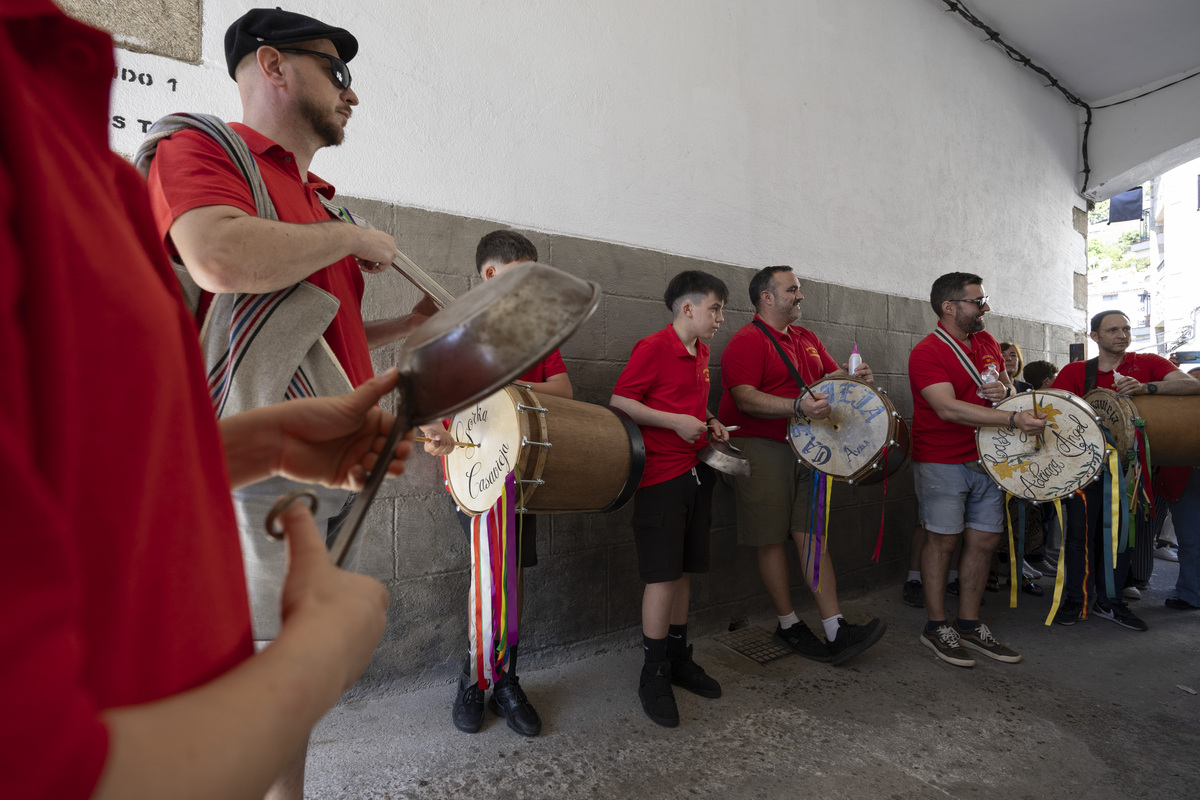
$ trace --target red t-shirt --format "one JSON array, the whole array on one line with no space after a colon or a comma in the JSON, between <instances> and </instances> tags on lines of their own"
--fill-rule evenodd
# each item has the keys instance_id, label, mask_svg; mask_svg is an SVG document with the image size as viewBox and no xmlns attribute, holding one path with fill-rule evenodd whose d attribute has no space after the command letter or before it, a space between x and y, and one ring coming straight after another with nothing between
<instances>
[{"instance_id":1,"label":"red t-shirt","mask_svg":"<svg viewBox=\"0 0 1200 800\"><path fill-rule=\"evenodd\" d=\"M30 0L13 16L14 4L0 4L0 105L5 109L6 133L0 140L0 405L0 500L6 512L0 573L0 731L0 798L89 798L108 756L108 733L100 714L105 709L154 701L210 682L252 654L250 617L224 455L207 392L195 325L183 307L147 204L145 186L131 166L108 151L108 91L114 67L111 38L64 17L46 0ZM36 41L70 58L48 58Z\"/></svg>"},{"instance_id":2,"label":"red t-shirt","mask_svg":"<svg viewBox=\"0 0 1200 800\"><path fill-rule=\"evenodd\" d=\"M555 350L548 356L519 378L519 382L530 383L544 383L549 378L567 371L559 351Z\"/></svg>"},{"instance_id":3,"label":"red t-shirt","mask_svg":"<svg viewBox=\"0 0 1200 800\"><path fill-rule=\"evenodd\" d=\"M613 391L615 395L635 400L654 410L694 416L703 423L706 419L710 385L709 368L709 349L705 343L697 340L695 356L688 352L672 325L637 342ZM672 429L639 425L645 443L646 453L645 469L639 486L644 487L667 481L692 469L698 462L697 452L706 445L706 438L688 443Z\"/></svg>"},{"instance_id":4,"label":"red t-shirt","mask_svg":"<svg viewBox=\"0 0 1200 800\"><path fill-rule=\"evenodd\" d=\"M1169 360L1155 354L1139 353L1126 353L1124 359L1115 371L1124 376L1134 378L1143 383L1163 380L1177 369ZM1053 383L1052 388L1066 390L1082 397L1085 393L1086 373L1086 361L1068 363L1060 371ZM1114 383L1113 371L1097 371L1096 388L1113 389Z\"/></svg>"},{"instance_id":5,"label":"red t-shirt","mask_svg":"<svg viewBox=\"0 0 1200 800\"><path fill-rule=\"evenodd\" d=\"M186 129L159 143L149 176L150 198L158 228L169 250L175 251L168 235L171 224L182 214L198 207L222 205L235 207L253 216L257 215L249 185L221 146L207 134ZM310 172L306 181L301 179L292 154L253 129L236 122L230 126L244 138L257 163L280 221L295 223L326 222L330 219L319 198L333 198L335 188ZM323 336L355 387L374 375L366 339L361 310L364 281L355 259L349 256L310 275L306 281L334 295L341 304ZM201 309L206 308L210 297L206 292L201 301Z\"/></svg>"},{"instance_id":6,"label":"red t-shirt","mask_svg":"<svg viewBox=\"0 0 1200 800\"><path fill-rule=\"evenodd\" d=\"M741 426L733 435L770 439L785 443L788 418L768 419L752 416L739 410L730 391L733 386L748 385L770 395L788 398L798 397L800 390L772 343L756 325L751 323L744 326L732 336L721 357L722 393L718 415L723 424ZM768 327L806 383L811 384L840 368L815 334L799 325L789 325L786 334Z\"/></svg>"},{"instance_id":7,"label":"red t-shirt","mask_svg":"<svg viewBox=\"0 0 1200 800\"><path fill-rule=\"evenodd\" d=\"M958 360L950 346L931 333L915 346L910 355L908 367L911 391L914 404L912 453L914 462L953 464L964 463L978 458L974 426L950 422L941 419L921 394L921 389L940 383L950 383L958 400L990 408L990 402L978 396L976 383ZM959 343L977 369L982 372L992 363L999 372L1005 369L998 341L989 333L982 331L970 335L966 343Z\"/></svg>"}]
</instances>

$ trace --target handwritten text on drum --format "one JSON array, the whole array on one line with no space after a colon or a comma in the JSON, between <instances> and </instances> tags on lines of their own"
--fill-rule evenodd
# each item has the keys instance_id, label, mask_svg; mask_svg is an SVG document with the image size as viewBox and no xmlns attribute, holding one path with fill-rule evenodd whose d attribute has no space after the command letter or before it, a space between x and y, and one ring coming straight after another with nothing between
<instances>
[{"instance_id":1,"label":"handwritten text on drum","mask_svg":"<svg viewBox=\"0 0 1200 800\"><path fill-rule=\"evenodd\" d=\"M477 441L473 433L477 427L486 427L488 413L486 409L477 405L469 414L455 421L453 436L456 441L469 442L481 445L481 448L470 448L466 457L472 461L465 474L469 496L474 499L486 492L498 481L502 481L514 468L510 456L510 446L508 442L502 442L489 460L473 461L475 451L483 452L482 441Z\"/></svg>"},{"instance_id":2,"label":"handwritten text on drum","mask_svg":"<svg viewBox=\"0 0 1200 800\"><path fill-rule=\"evenodd\" d=\"M846 381L837 383L827 382L814 387L814 391L828 395L832 411L829 422L809 423L798 421L791 425L790 436L797 453L809 464L820 467L827 464L834 455L831 445L838 447L848 465L846 474L850 474L877 456L881 443L857 436L846 435L852 430L871 432L870 422L880 415L888 413L880 398L872 392L853 382ZM834 424L841 435L831 437L829 427Z\"/></svg>"},{"instance_id":3,"label":"handwritten text on drum","mask_svg":"<svg viewBox=\"0 0 1200 800\"><path fill-rule=\"evenodd\" d=\"M1030 499L1065 496L1089 482L1103 456L1101 449L1087 441L1088 421L1071 411L1047 428L1046 447L1040 451L1035 440L1016 428L1000 427L993 438L988 452L981 452L981 457L1007 490L1016 495Z\"/></svg>"}]
</instances>

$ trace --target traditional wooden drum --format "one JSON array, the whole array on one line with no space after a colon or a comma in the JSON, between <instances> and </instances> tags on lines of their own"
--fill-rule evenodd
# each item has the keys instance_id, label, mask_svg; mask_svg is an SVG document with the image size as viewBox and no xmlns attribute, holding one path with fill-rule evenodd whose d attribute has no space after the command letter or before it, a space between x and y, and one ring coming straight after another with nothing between
<instances>
[{"instance_id":1,"label":"traditional wooden drum","mask_svg":"<svg viewBox=\"0 0 1200 800\"><path fill-rule=\"evenodd\" d=\"M909 428L884 391L856 378L846 377L824 378L810 387L815 392L828 395L832 410L828 419L808 421L793 417L789 422L788 440L799 460L837 480L855 484L873 484L881 481L906 463L909 455Z\"/></svg>"},{"instance_id":2,"label":"traditional wooden drum","mask_svg":"<svg viewBox=\"0 0 1200 800\"><path fill-rule=\"evenodd\" d=\"M445 458L446 475L452 495L463 512L474 516L485 512L500 498L508 472L517 471L520 511L543 513L613 511L625 505L639 486L645 464L645 447L640 431L628 416L616 409L537 393L525 386L512 384L454 415L449 430L455 441L473 443L477 447L458 447Z\"/></svg>"},{"instance_id":3,"label":"traditional wooden drum","mask_svg":"<svg viewBox=\"0 0 1200 800\"><path fill-rule=\"evenodd\" d=\"M1084 398L1113 437L1117 451L1125 455L1136 447L1135 420L1144 420L1144 433L1150 447L1151 466L1200 466L1200 396L1139 395L1135 397L1120 395L1111 390L1098 388L1087 393Z\"/></svg>"},{"instance_id":4,"label":"traditional wooden drum","mask_svg":"<svg viewBox=\"0 0 1200 800\"><path fill-rule=\"evenodd\" d=\"M1030 410L1037 404L1038 410L1047 415L1047 424L1043 434L1032 437L1015 427L979 427L976 438L981 463L988 475L1005 491L1020 498L1043 502L1065 497L1095 479L1103 468L1105 449L1104 434L1092 409L1083 399L1067 391L1050 389L1017 394L1000 402L995 408L1007 412Z\"/></svg>"}]
</instances>

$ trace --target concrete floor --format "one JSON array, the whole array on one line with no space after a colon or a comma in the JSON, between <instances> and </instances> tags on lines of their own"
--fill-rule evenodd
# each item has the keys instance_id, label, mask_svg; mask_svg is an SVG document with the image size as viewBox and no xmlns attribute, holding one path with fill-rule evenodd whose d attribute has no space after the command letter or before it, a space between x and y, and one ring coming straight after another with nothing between
<instances>
[{"instance_id":1,"label":"concrete floor","mask_svg":"<svg viewBox=\"0 0 1200 800\"><path fill-rule=\"evenodd\" d=\"M1019 609L1008 609L1006 594L987 594L983 617L1000 639L1025 655L1020 665L981 660L972 670L941 663L917 640L925 612L901 604L899 584L842 600L847 617L878 614L890 627L879 645L839 668L792 656L761 666L719 643L720 635L695 640L695 658L724 686L721 699L707 700L676 689L682 724L670 731L647 720L635 695L642 654L631 638L630 646L523 673L522 683L544 720L541 736L521 738L488 712L482 732L462 735L449 722L455 680L447 670L436 685L371 687L354 692L327 716L314 733L308 763L308 798L549 798L599 796L614 798L947 798L1194 798L1200 795L1200 697L1200 642L1200 612L1180 612L1162 606L1178 568L1158 560L1150 590L1130 605L1151 627L1140 634L1095 617L1071 627L1042 625L1051 600L1020 594ZM810 600L799 611L810 626L820 627ZM774 629L774 619L762 617L753 624Z\"/></svg>"}]
</instances>

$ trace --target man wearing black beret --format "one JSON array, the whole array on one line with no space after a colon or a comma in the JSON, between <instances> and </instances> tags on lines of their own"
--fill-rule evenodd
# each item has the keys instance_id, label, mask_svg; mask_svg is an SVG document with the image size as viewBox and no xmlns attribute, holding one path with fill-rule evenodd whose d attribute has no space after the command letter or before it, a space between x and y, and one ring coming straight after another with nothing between
<instances>
[{"instance_id":1,"label":"man wearing black beret","mask_svg":"<svg viewBox=\"0 0 1200 800\"><path fill-rule=\"evenodd\" d=\"M363 272L379 272L397 257L396 243L389 234L331 219L322 201L332 199L335 188L308 170L319 149L340 144L358 100L348 65L359 49L352 33L307 16L278 9L253 9L229 26L224 40L228 72L237 83L243 109L243 122L226 125L212 116L181 114L159 120L137 157L146 172L156 224L169 252L186 271L176 268L200 328L212 402L219 417L286 399L343 394L374 376L369 349L400 339L435 309L423 301L411 314L365 324L362 316ZM275 478L236 490L234 494L256 640L261 648L275 637L280 625L280 600L286 569L285 550L261 534L266 514L277 497L300 487L284 478ZM332 537L354 498L348 491L306 486L319 492L317 523L327 538ZM305 751L301 751L269 797L302 798Z\"/></svg>"}]
</instances>

